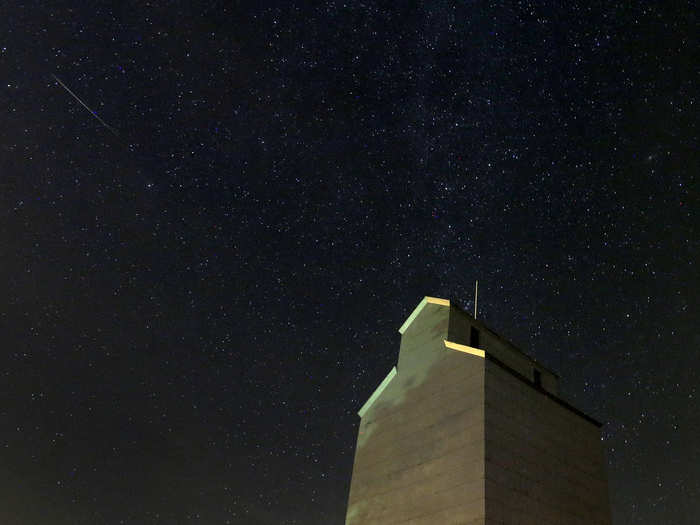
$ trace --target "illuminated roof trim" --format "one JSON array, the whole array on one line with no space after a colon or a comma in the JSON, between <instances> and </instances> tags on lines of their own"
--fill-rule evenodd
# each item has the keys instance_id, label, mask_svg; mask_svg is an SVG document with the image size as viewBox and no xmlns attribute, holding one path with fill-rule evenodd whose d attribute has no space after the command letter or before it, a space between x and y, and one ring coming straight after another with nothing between
<instances>
[{"instance_id":1,"label":"illuminated roof trim","mask_svg":"<svg viewBox=\"0 0 700 525\"><path fill-rule=\"evenodd\" d=\"M447 340L444 340L445 347L465 353L485 358L486 354L484 350L482 350L469 346L452 342Z\"/></svg>"},{"instance_id":2,"label":"illuminated roof trim","mask_svg":"<svg viewBox=\"0 0 700 525\"><path fill-rule=\"evenodd\" d=\"M451 302L447 299L444 299L427 296L425 296L414 310L399 329L399 333L403 335L410 325L417 317L425 306L429 303L449 307Z\"/></svg>"},{"instance_id":3,"label":"illuminated roof trim","mask_svg":"<svg viewBox=\"0 0 700 525\"><path fill-rule=\"evenodd\" d=\"M358 415L362 418L367 411L381 394L391 381L397 374L396 366L394 366L387 376L383 380L363 406L362 406L358 412Z\"/></svg>"}]
</instances>

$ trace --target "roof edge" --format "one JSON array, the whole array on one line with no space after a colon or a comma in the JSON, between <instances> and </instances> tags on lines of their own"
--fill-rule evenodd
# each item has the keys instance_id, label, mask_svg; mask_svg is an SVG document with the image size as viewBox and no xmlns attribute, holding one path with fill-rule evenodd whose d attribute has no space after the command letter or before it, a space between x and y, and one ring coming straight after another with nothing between
<instances>
[{"instance_id":1,"label":"roof edge","mask_svg":"<svg viewBox=\"0 0 700 525\"><path fill-rule=\"evenodd\" d=\"M498 359L488 352L486 355L487 360L492 362L522 382L533 388L553 401L561 406L599 428L603 426L603 423L585 413L562 399L558 396L542 388L535 385L531 380Z\"/></svg>"},{"instance_id":2,"label":"roof edge","mask_svg":"<svg viewBox=\"0 0 700 525\"><path fill-rule=\"evenodd\" d=\"M446 348L448 348L465 353L485 358L486 352L477 348L453 342L448 340L444 340L444 344Z\"/></svg>"},{"instance_id":3,"label":"roof edge","mask_svg":"<svg viewBox=\"0 0 700 525\"><path fill-rule=\"evenodd\" d=\"M450 300L428 296L425 296L409 316L398 330L401 335L405 334L404 333L421 312L428 303L433 304L450 307Z\"/></svg>"},{"instance_id":4,"label":"roof edge","mask_svg":"<svg viewBox=\"0 0 700 525\"><path fill-rule=\"evenodd\" d=\"M480 319L476 318L460 305L453 302L452 305L460 312L465 315L480 328L490 333L490 335L496 338L521 355L531 362L532 364L554 376L555 378L560 379L560 375L547 366L544 365L534 358L528 353L515 344L510 340L492 328Z\"/></svg>"},{"instance_id":5,"label":"roof edge","mask_svg":"<svg viewBox=\"0 0 700 525\"><path fill-rule=\"evenodd\" d=\"M397 374L397 369L395 365L392 369L361 408L358 412L358 415L362 418L376 400L382 393L391 381Z\"/></svg>"}]
</instances>

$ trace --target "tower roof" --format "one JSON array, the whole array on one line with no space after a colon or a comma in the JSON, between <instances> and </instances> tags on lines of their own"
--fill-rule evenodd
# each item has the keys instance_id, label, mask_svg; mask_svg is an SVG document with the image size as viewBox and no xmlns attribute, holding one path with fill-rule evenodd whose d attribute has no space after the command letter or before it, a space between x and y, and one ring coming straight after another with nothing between
<instances>
[{"instance_id":1,"label":"tower roof","mask_svg":"<svg viewBox=\"0 0 700 525\"><path fill-rule=\"evenodd\" d=\"M418 319L431 323L441 320L432 330L438 330L443 336L440 346L450 350L454 350L488 360L506 371L514 377L526 384L537 389L552 400L590 422L600 427L601 423L561 399L558 394L558 375L528 355L506 339L450 300L426 295L414 309L398 330L402 337L402 349L404 338ZM395 365L358 412L361 418L369 410L396 376L402 373L403 368ZM429 314L424 313L430 304ZM400 362L403 349L399 357Z\"/></svg>"}]
</instances>

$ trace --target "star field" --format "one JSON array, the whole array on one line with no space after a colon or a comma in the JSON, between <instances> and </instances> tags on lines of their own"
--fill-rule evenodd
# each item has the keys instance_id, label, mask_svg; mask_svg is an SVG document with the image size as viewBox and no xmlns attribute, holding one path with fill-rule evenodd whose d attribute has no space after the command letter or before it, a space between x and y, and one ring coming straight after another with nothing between
<instances>
[{"instance_id":1,"label":"star field","mask_svg":"<svg viewBox=\"0 0 700 525\"><path fill-rule=\"evenodd\" d=\"M424 295L446 297L472 309L474 280L479 279L479 318L561 376L562 397L602 422L614 525L692 524L700 513L698 258L697 18L690 4L505 2L412 4L331 2L295 6L282 2L113 2L67 3L60 1L16 4L0 22L0 239L0 523L14 524L342 524L344 520L360 408L397 359L400 326ZM117 137L66 92L52 77L56 76L118 133Z\"/></svg>"}]
</instances>

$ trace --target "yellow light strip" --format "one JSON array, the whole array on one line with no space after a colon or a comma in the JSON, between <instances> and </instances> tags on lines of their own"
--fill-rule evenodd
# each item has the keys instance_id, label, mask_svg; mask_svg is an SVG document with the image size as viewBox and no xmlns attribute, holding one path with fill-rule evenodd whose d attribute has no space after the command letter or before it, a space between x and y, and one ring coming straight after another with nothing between
<instances>
[{"instance_id":1,"label":"yellow light strip","mask_svg":"<svg viewBox=\"0 0 700 525\"><path fill-rule=\"evenodd\" d=\"M399 333L403 335L403 334L410 325L420 313L425 306L429 303L436 304L443 306L450 306L450 301L445 299L437 298L433 297L425 296L414 310L399 329Z\"/></svg>"},{"instance_id":2,"label":"yellow light strip","mask_svg":"<svg viewBox=\"0 0 700 525\"><path fill-rule=\"evenodd\" d=\"M425 299L428 303L437 304L445 306L450 306L450 300L448 299L444 299L426 296Z\"/></svg>"},{"instance_id":3,"label":"yellow light strip","mask_svg":"<svg viewBox=\"0 0 700 525\"><path fill-rule=\"evenodd\" d=\"M465 345L460 344L448 341L449 340L444 340L445 347L473 355L485 358L485 351Z\"/></svg>"}]
</instances>

